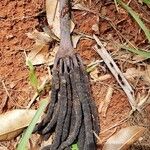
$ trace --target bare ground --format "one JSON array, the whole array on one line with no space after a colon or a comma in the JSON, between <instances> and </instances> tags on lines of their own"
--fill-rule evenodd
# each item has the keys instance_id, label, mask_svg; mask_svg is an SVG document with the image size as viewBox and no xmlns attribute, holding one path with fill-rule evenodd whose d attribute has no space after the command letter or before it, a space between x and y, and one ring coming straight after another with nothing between
<instances>
[{"instance_id":1,"label":"bare ground","mask_svg":"<svg viewBox=\"0 0 150 150\"><path fill-rule=\"evenodd\" d=\"M28 71L25 62L25 56L24 51L28 51L32 46L34 42L27 37L26 33L34 30L39 23L35 16L40 12L45 9L44 0L30 0L24 1L2 0L0 4L1 13L0 14L0 65L1 63L0 72L0 93L0 109L1 113L10 110L17 108L24 108L28 103L33 95L34 90L29 83L28 78ZM95 34L99 36L105 40L109 40L107 47L110 52L114 52L117 51L113 41L124 41L106 19L100 17L97 15L106 15L115 25L120 33L131 42L136 45L143 48L147 43L146 39L143 32L139 32L139 27L127 13L120 7L118 13L113 1L108 0L104 3L103 1L98 1L94 0L90 5L90 1L84 1L85 5L92 11L97 13L95 14L89 12L83 11L78 10L73 12L73 20L76 25L74 32L79 33L83 33L87 35ZM92 90L94 99L98 107L104 99L109 85L113 84L115 87L109 107L105 118L101 113L99 114L100 118L101 130L102 132L106 130L110 127L118 123L123 119L125 119L131 109L126 96L118 85L112 75L111 77L103 81L91 82ZM77 50L82 57L86 65L95 60L100 59L100 58L92 48L95 43L92 39L83 39L78 43ZM150 22L146 21L149 19L150 13L149 9L145 6L143 6L134 1L130 3L133 8L143 16L146 25L150 27ZM114 133L121 128L127 126L126 122L106 132L100 134L100 138L101 142L103 142ZM40 80L47 72L46 66L36 66L36 73ZM127 68L131 67L132 65L120 60L116 60L122 71L125 72ZM102 63L102 67L98 67L99 72L99 76L110 73L104 63ZM2 142L1 144L6 146L9 149L15 149L14 147L16 139L9 142ZM93 25L98 25L98 30L93 31ZM37 108L39 104L36 102L32 108ZM143 86L140 82L137 87L141 87ZM7 88L9 95L5 92ZM4 84L6 87L5 89Z\"/></svg>"}]
</instances>

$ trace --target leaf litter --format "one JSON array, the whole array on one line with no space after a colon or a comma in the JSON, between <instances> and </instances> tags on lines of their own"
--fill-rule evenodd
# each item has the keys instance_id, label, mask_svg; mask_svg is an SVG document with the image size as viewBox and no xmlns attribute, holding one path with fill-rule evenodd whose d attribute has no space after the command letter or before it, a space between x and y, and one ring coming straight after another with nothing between
<instances>
[{"instance_id":1,"label":"leaf litter","mask_svg":"<svg viewBox=\"0 0 150 150\"><path fill-rule=\"evenodd\" d=\"M0 115L1 126L0 127L0 141L6 140L10 140L19 135L24 129L24 128L28 126L32 119L35 114L36 110L24 109L17 109L15 110L9 111L5 113Z\"/></svg>"},{"instance_id":2,"label":"leaf litter","mask_svg":"<svg viewBox=\"0 0 150 150\"><path fill-rule=\"evenodd\" d=\"M32 63L34 65L39 65L44 64L49 62L54 57L49 56L49 46L48 44L54 40L47 34L43 32L40 32L36 30L32 31L34 32L28 33L27 32L27 36L32 39L35 40L35 43L31 49L27 57L28 57L28 58Z\"/></svg>"},{"instance_id":3,"label":"leaf litter","mask_svg":"<svg viewBox=\"0 0 150 150\"><path fill-rule=\"evenodd\" d=\"M95 48L95 50L102 58L106 64L108 68L109 68L111 72L114 76L119 84L122 88L128 97L128 100L133 110L136 110L136 104L137 106L134 96L134 92L132 88L120 70L116 64L113 60L111 56L109 54L104 46L98 38L98 37L94 35L93 38L94 36L95 41L96 41L98 46L95 45L94 50ZM100 48L97 47L99 46Z\"/></svg>"},{"instance_id":4,"label":"leaf litter","mask_svg":"<svg viewBox=\"0 0 150 150\"><path fill-rule=\"evenodd\" d=\"M103 150L127 150L130 146L132 144L141 137L144 132L146 129L144 127L136 126L128 126L130 127L123 128L118 132L109 138L105 144L104 145Z\"/></svg>"}]
</instances>

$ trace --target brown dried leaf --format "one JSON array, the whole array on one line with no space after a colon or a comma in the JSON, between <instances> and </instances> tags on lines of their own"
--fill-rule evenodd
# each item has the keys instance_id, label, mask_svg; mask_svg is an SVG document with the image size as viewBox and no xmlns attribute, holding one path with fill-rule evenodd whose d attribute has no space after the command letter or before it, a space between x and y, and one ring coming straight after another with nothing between
<instances>
[{"instance_id":1,"label":"brown dried leaf","mask_svg":"<svg viewBox=\"0 0 150 150\"><path fill-rule=\"evenodd\" d=\"M41 136L38 134L32 134L30 138L27 146L28 150L41 150L41 141L42 143Z\"/></svg>"},{"instance_id":2,"label":"brown dried leaf","mask_svg":"<svg viewBox=\"0 0 150 150\"><path fill-rule=\"evenodd\" d=\"M76 48L79 41L82 36L80 35L74 35L70 38L72 38L73 47Z\"/></svg>"},{"instance_id":3,"label":"brown dried leaf","mask_svg":"<svg viewBox=\"0 0 150 150\"><path fill-rule=\"evenodd\" d=\"M46 141L42 140L41 148L42 146L42 148L48 145L52 144L53 138L52 140L52 136L50 136L50 138Z\"/></svg>"},{"instance_id":4,"label":"brown dried leaf","mask_svg":"<svg viewBox=\"0 0 150 150\"><path fill-rule=\"evenodd\" d=\"M37 30L32 31L34 32L28 33L27 32L27 36L30 38L35 40L35 43L32 48L29 54L28 53L28 58L34 66L35 65L39 65L47 63L50 61L50 57L52 56L49 56L49 43L52 42L53 39L46 33L37 31Z\"/></svg>"},{"instance_id":5,"label":"brown dried leaf","mask_svg":"<svg viewBox=\"0 0 150 150\"><path fill-rule=\"evenodd\" d=\"M15 109L17 110L13 110L0 115L0 123L1 121L0 130L0 141L7 140L9 140L15 137L22 132L24 128L28 126L36 112L36 110L22 109Z\"/></svg>"},{"instance_id":6,"label":"brown dried leaf","mask_svg":"<svg viewBox=\"0 0 150 150\"><path fill-rule=\"evenodd\" d=\"M135 69L137 68L131 68L127 69L125 73L124 74L127 79L135 80L133 79L136 77L142 77L142 78L146 85L150 85L150 65L147 65L145 70L143 72L143 70L139 68Z\"/></svg>"},{"instance_id":7,"label":"brown dried leaf","mask_svg":"<svg viewBox=\"0 0 150 150\"><path fill-rule=\"evenodd\" d=\"M29 38L35 40L37 44L41 43L39 44L43 43L41 44L47 44L53 40L48 34L44 32L40 32L35 29L34 31L27 33L26 34Z\"/></svg>"},{"instance_id":8,"label":"brown dried leaf","mask_svg":"<svg viewBox=\"0 0 150 150\"><path fill-rule=\"evenodd\" d=\"M143 73L138 69L134 68L128 68L124 74L127 79L135 79L133 78L138 77L142 76Z\"/></svg>"},{"instance_id":9,"label":"brown dried leaf","mask_svg":"<svg viewBox=\"0 0 150 150\"><path fill-rule=\"evenodd\" d=\"M91 10L79 3L76 3L72 8L72 9L77 10L86 11L91 12Z\"/></svg>"},{"instance_id":10,"label":"brown dried leaf","mask_svg":"<svg viewBox=\"0 0 150 150\"><path fill-rule=\"evenodd\" d=\"M49 60L49 51L48 50L49 46L48 45L40 44L36 45L38 44L34 45L34 46L31 50L31 51L28 55L28 59L31 61L32 65L39 65L47 63Z\"/></svg>"},{"instance_id":11,"label":"brown dried leaf","mask_svg":"<svg viewBox=\"0 0 150 150\"><path fill-rule=\"evenodd\" d=\"M98 24L94 24L92 27L92 30L98 33L99 35L99 28Z\"/></svg>"},{"instance_id":12,"label":"brown dried leaf","mask_svg":"<svg viewBox=\"0 0 150 150\"><path fill-rule=\"evenodd\" d=\"M97 44L97 45L94 46L95 51L100 55L113 75L126 94L128 98L128 100L133 110L136 110L136 106L137 104L135 100L134 93L134 92L128 81L126 79L121 71L110 55L107 50L103 44L96 35L93 35L93 37L95 40Z\"/></svg>"},{"instance_id":13,"label":"brown dried leaf","mask_svg":"<svg viewBox=\"0 0 150 150\"><path fill-rule=\"evenodd\" d=\"M109 138L105 144L104 145L103 150L127 150L131 144L132 144L140 138L146 129L144 127L136 126L129 126L131 127L127 127L122 129L118 132Z\"/></svg>"}]
</instances>

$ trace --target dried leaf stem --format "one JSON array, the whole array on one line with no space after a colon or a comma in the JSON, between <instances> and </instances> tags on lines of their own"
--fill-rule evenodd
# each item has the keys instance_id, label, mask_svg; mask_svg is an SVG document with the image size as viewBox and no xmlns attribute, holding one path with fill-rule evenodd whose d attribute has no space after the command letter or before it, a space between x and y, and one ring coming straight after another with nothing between
<instances>
[{"instance_id":1,"label":"dried leaf stem","mask_svg":"<svg viewBox=\"0 0 150 150\"><path fill-rule=\"evenodd\" d=\"M135 99L134 92L132 88L128 82L119 68L111 57L109 53L108 53L106 49L96 35L93 36L97 44L94 48L95 50L102 58L111 72L114 76L119 84L122 88L126 94L128 98L128 99L133 111L137 109L137 105L135 101Z\"/></svg>"}]
</instances>

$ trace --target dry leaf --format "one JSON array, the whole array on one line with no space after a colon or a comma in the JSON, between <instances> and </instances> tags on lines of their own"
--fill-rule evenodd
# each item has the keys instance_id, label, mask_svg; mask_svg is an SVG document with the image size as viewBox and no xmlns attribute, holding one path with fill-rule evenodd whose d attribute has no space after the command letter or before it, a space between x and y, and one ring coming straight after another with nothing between
<instances>
[{"instance_id":1,"label":"dry leaf","mask_svg":"<svg viewBox=\"0 0 150 150\"><path fill-rule=\"evenodd\" d=\"M40 32L35 29L34 31L27 33L26 34L29 38L35 40L38 45L40 43L47 44L53 40L48 34L44 32Z\"/></svg>"},{"instance_id":2,"label":"dry leaf","mask_svg":"<svg viewBox=\"0 0 150 150\"><path fill-rule=\"evenodd\" d=\"M49 46L44 44L35 44L37 45L33 45L35 46L33 47L28 55L28 59L31 61L32 65L39 65L47 63L49 60Z\"/></svg>"},{"instance_id":3,"label":"dry leaf","mask_svg":"<svg viewBox=\"0 0 150 150\"><path fill-rule=\"evenodd\" d=\"M100 73L97 67L95 68L90 72L90 76L93 81L95 82L99 81L103 81L111 78L112 76L109 74L107 74L99 76L99 72Z\"/></svg>"},{"instance_id":4,"label":"dry leaf","mask_svg":"<svg viewBox=\"0 0 150 150\"><path fill-rule=\"evenodd\" d=\"M133 81L135 77L139 77L142 76L143 73L138 69L134 68L128 68L124 74L127 79L132 79Z\"/></svg>"},{"instance_id":5,"label":"dry leaf","mask_svg":"<svg viewBox=\"0 0 150 150\"><path fill-rule=\"evenodd\" d=\"M80 35L74 35L70 38L72 38L73 47L76 48L79 41L82 36Z\"/></svg>"},{"instance_id":6,"label":"dry leaf","mask_svg":"<svg viewBox=\"0 0 150 150\"><path fill-rule=\"evenodd\" d=\"M27 35L30 39L34 39L35 41L35 43L32 48L29 54L28 53L28 58L34 66L35 65L39 65L47 63L50 61L50 57L51 57L49 54L49 43L52 42L53 39L46 33L37 31L37 30L32 31L34 32L28 33L27 34Z\"/></svg>"},{"instance_id":7,"label":"dry leaf","mask_svg":"<svg viewBox=\"0 0 150 150\"><path fill-rule=\"evenodd\" d=\"M40 32L36 30L32 31L34 32L28 33L27 32L27 36L31 39L34 39L35 41L35 43L32 48L29 54L28 53L28 58L34 66L35 65L40 65L46 63L47 63L48 59L49 59L48 56L49 56L48 49L49 48L48 43L52 41L52 38L47 34L43 32Z\"/></svg>"},{"instance_id":8,"label":"dry leaf","mask_svg":"<svg viewBox=\"0 0 150 150\"><path fill-rule=\"evenodd\" d=\"M109 138L105 144L104 145L103 150L127 150L131 144L132 144L136 141L141 137L145 130L145 128L144 127L136 126L129 126L131 127L127 127L122 129L118 132Z\"/></svg>"},{"instance_id":9,"label":"dry leaf","mask_svg":"<svg viewBox=\"0 0 150 150\"><path fill-rule=\"evenodd\" d=\"M52 140L52 136L51 135L47 141L42 140L41 147L43 148L48 145L52 144L53 138Z\"/></svg>"},{"instance_id":10,"label":"dry leaf","mask_svg":"<svg viewBox=\"0 0 150 150\"><path fill-rule=\"evenodd\" d=\"M17 110L13 110L0 115L0 124L1 122L0 129L0 141L7 140L9 140L15 137L22 132L24 128L28 126L36 112L36 110L22 109L15 109Z\"/></svg>"},{"instance_id":11,"label":"dry leaf","mask_svg":"<svg viewBox=\"0 0 150 150\"><path fill-rule=\"evenodd\" d=\"M124 74L127 79L132 79L133 81L135 77L142 77L142 78L145 83L145 84L150 85L150 65L147 65L145 70L143 72L143 70L139 68L135 69L137 68L131 68L127 69L125 73Z\"/></svg>"},{"instance_id":12,"label":"dry leaf","mask_svg":"<svg viewBox=\"0 0 150 150\"><path fill-rule=\"evenodd\" d=\"M98 33L99 35L99 28L98 24L94 24L92 27L92 30Z\"/></svg>"},{"instance_id":13,"label":"dry leaf","mask_svg":"<svg viewBox=\"0 0 150 150\"><path fill-rule=\"evenodd\" d=\"M136 103L134 95L134 92L128 81L126 79L121 71L117 65L112 58L103 44L96 35L93 35L93 37L95 40L97 44L97 45L94 46L95 51L100 55L113 75L126 94L128 98L128 100L133 110L136 110L137 103Z\"/></svg>"},{"instance_id":14,"label":"dry leaf","mask_svg":"<svg viewBox=\"0 0 150 150\"><path fill-rule=\"evenodd\" d=\"M27 147L28 150L41 150L41 144L42 140L40 139L42 139L40 135L38 134L32 134L29 140Z\"/></svg>"},{"instance_id":15,"label":"dry leaf","mask_svg":"<svg viewBox=\"0 0 150 150\"><path fill-rule=\"evenodd\" d=\"M52 32L59 38L60 38L60 15L59 8L59 4L58 0L46 0L46 12L48 23L51 28ZM74 27L75 26L73 22L71 20L71 32L73 31Z\"/></svg>"},{"instance_id":16,"label":"dry leaf","mask_svg":"<svg viewBox=\"0 0 150 150\"><path fill-rule=\"evenodd\" d=\"M79 3L76 3L72 8L72 9L77 10L86 11L91 12L91 10Z\"/></svg>"},{"instance_id":17,"label":"dry leaf","mask_svg":"<svg viewBox=\"0 0 150 150\"><path fill-rule=\"evenodd\" d=\"M0 150L8 150L8 148L4 146L0 146Z\"/></svg>"}]
</instances>

